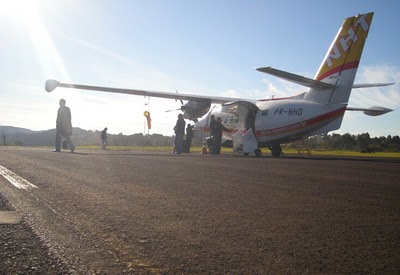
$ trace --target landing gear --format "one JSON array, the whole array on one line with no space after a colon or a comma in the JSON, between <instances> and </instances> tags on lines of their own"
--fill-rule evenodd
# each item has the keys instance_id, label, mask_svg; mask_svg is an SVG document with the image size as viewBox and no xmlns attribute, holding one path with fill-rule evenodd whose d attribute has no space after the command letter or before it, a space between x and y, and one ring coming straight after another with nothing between
<instances>
[{"instance_id":1,"label":"landing gear","mask_svg":"<svg viewBox=\"0 0 400 275\"><path fill-rule=\"evenodd\" d=\"M280 145L279 144L277 145L272 146L268 149L270 149L272 156L277 157L281 156L282 152L282 149Z\"/></svg>"},{"instance_id":2,"label":"landing gear","mask_svg":"<svg viewBox=\"0 0 400 275\"><path fill-rule=\"evenodd\" d=\"M260 149L256 149L254 152L256 157L260 157L262 152L261 151Z\"/></svg>"}]
</instances>

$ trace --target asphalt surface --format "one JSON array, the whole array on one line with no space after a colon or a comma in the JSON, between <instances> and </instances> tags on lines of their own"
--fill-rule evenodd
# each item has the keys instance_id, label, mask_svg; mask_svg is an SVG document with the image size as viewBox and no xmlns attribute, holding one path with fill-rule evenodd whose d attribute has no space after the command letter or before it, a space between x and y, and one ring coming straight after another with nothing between
<instances>
[{"instance_id":1,"label":"asphalt surface","mask_svg":"<svg viewBox=\"0 0 400 275\"><path fill-rule=\"evenodd\" d=\"M6 255L2 255L3 270L21 274L39 273L104 274L255 274L278 273L400 273L400 161L396 160L272 157L248 157L197 155L171 155L166 152L136 152L78 151L74 153L53 153L50 149L0 148L0 165L36 186L20 190L0 175L0 196L7 201L5 208L16 210L23 218L20 227L30 232L45 259L38 259L34 254L26 253L18 256L20 260L9 261ZM4 234L0 225L1 243L7 236L10 243L10 233ZM3 249L0 253L12 254L11 250ZM28 264L32 256L37 258L32 264ZM46 265L52 266L45 273ZM15 249L17 244L10 244Z\"/></svg>"}]
</instances>

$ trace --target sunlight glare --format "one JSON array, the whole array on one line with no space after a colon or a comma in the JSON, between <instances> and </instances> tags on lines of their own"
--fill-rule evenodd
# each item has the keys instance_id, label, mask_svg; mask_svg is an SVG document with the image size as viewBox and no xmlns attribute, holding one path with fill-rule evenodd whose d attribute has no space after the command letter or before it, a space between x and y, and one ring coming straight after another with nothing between
<instances>
[{"instance_id":1,"label":"sunlight glare","mask_svg":"<svg viewBox=\"0 0 400 275\"><path fill-rule=\"evenodd\" d=\"M37 57L41 65L44 77L58 77L66 80L70 80L69 75L64 65L62 58L57 49L44 23L41 18L39 11L44 12L46 3L53 3L50 1L48 2L36 0L6 0L0 2L1 7L0 9L0 13L6 15L7 17L22 23L28 32Z\"/></svg>"},{"instance_id":2,"label":"sunlight glare","mask_svg":"<svg viewBox=\"0 0 400 275\"><path fill-rule=\"evenodd\" d=\"M0 0L0 15L7 18L20 21L27 25L29 25L32 18L32 13L37 13L37 8L43 8L45 4L43 0Z\"/></svg>"}]
</instances>

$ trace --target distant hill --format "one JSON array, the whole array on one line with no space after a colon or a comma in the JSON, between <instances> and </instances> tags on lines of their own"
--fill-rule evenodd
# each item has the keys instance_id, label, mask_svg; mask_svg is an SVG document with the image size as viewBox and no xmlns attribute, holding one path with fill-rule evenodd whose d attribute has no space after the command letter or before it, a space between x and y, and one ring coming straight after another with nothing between
<instances>
[{"instance_id":1,"label":"distant hill","mask_svg":"<svg viewBox=\"0 0 400 275\"><path fill-rule=\"evenodd\" d=\"M15 127L11 126L0 126L0 133L3 134L3 133L10 134L29 134L33 132L33 131L28 129Z\"/></svg>"},{"instance_id":2,"label":"distant hill","mask_svg":"<svg viewBox=\"0 0 400 275\"><path fill-rule=\"evenodd\" d=\"M34 131L27 129L10 126L0 126L0 145L36 146L54 146L56 129L40 131ZM148 136L141 133L130 135L124 135L121 133L117 135L108 134L108 139L109 145L122 146L142 146L146 143ZM86 130L79 128L73 128L73 134L72 139L77 146L100 145L101 141L100 135L101 131ZM153 146L173 146L173 138L170 136L165 136L158 134L150 135L150 141Z\"/></svg>"}]
</instances>

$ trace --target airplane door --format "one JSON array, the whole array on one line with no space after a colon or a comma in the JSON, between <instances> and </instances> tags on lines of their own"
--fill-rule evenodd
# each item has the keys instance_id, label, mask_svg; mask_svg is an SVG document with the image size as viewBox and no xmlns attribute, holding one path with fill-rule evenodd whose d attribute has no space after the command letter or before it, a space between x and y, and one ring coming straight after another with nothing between
<instances>
[{"instance_id":1,"label":"airplane door","mask_svg":"<svg viewBox=\"0 0 400 275\"><path fill-rule=\"evenodd\" d=\"M249 129L253 129L254 132L255 120L256 114L258 110L257 106L249 102L243 101L238 101L240 102L235 102L223 105L221 109L221 115L223 124L228 128L238 130L242 130L246 131Z\"/></svg>"},{"instance_id":2,"label":"airplane door","mask_svg":"<svg viewBox=\"0 0 400 275\"><path fill-rule=\"evenodd\" d=\"M249 108L247 114L245 126L245 130L248 131L246 130L252 129L255 134L255 119L257 111L252 108Z\"/></svg>"}]
</instances>

